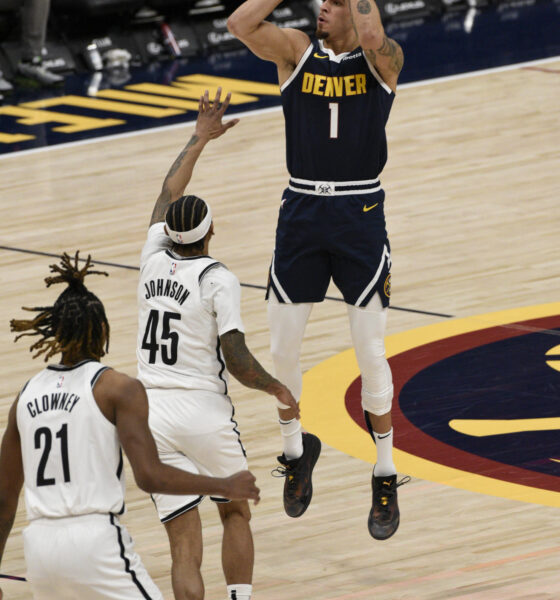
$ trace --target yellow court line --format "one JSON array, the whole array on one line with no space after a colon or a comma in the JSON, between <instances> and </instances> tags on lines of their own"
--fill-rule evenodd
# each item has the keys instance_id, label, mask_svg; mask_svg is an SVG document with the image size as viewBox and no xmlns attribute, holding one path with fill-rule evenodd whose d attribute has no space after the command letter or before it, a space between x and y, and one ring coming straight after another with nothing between
<instances>
[{"instance_id":1,"label":"yellow court line","mask_svg":"<svg viewBox=\"0 0 560 600\"><path fill-rule=\"evenodd\" d=\"M348 386L360 375L353 348L326 360L305 373L303 380L303 391L301 400L302 422L305 428L315 433L327 444L349 455L374 464L376 459L375 448L368 433L354 422L346 410L344 400ZM560 507L560 493L530 487L494 479L438 464L395 448L394 459L399 471L417 477L476 492L549 506ZM513 309L464 318L448 320L416 329L395 334L386 338L387 358L432 342L470 332L496 326L512 326L516 323L560 314L560 302Z\"/></svg>"},{"instance_id":2,"label":"yellow court line","mask_svg":"<svg viewBox=\"0 0 560 600\"><path fill-rule=\"evenodd\" d=\"M449 422L449 427L463 434L475 437L482 437L532 431L560 430L560 418L554 418L509 419L454 419Z\"/></svg>"}]
</instances>

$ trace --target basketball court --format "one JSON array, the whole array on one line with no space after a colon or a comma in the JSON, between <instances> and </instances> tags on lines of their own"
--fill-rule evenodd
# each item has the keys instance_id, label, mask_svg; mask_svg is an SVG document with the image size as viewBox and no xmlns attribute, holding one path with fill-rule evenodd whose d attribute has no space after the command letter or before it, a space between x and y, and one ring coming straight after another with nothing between
<instances>
[{"instance_id":1,"label":"basketball court","mask_svg":"<svg viewBox=\"0 0 560 600\"><path fill-rule=\"evenodd\" d=\"M404 600L552 600L560 597L559 564L560 453L558 449L560 370L560 255L558 245L560 57L534 58L514 64L407 82L397 93L388 128L389 160L380 180L387 193L386 212L393 262L387 348L395 379L395 458L399 473L412 475L412 481L398 490L402 525L394 537L382 543L370 538L366 525L371 502L370 476L376 452L360 421L358 373L351 345L345 306L334 286L325 302L314 307L301 353L304 370L303 426L323 439L323 450L314 474L314 500L305 515L293 521L282 509L282 480L269 476L282 449L274 401L233 381L231 393L249 462L263 493L252 519L256 550L254 598L260 600L346 600L363 599ZM0 429L5 427L8 408L21 387L44 363L31 359L26 338L14 345L8 319L22 316L21 306L47 305L61 291L43 286L48 267L62 251L88 253L111 275L87 282L105 304L112 332L107 364L135 375L137 265L153 206L167 170L191 135L195 107L171 102L193 103L199 87L234 89L234 111L242 115L239 125L205 149L188 189L211 203L216 231L209 251L236 273L244 287L242 309L248 345L267 369L272 369L264 293L281 193L286 184L283 120L270 72L252 79L246 71L237 77L195 64L170 79L175 95L140 81L93 98L65 93L63 111L59 96L0 107L2 124L10 114L16 125L0 135L38 136L37 122L57 141L28 148L11 147L0 159L2 201L0 335ZM123 517L146 567L167 598L172 598L168 541L149 497L136 487L127 464L127 515ZM221 528L216 509L207 501L201 505L205 545L203 572L208 600L226 597L220 560ZM22 498L2 564L1 573L25 575L21 531L26 524ZM143 128L133 127L138 114L117 115L111 103L94 116L91 102L121 103L120 110L179 111L162 117L176 120ZM0 580L6 599L31 598L26 583ZM111 132L108 119L126 121L126 131ZM75 128L72 140L64 139L64 128ZM99 137L86 138L87 127Z\"/></svg>"}]
</instances>

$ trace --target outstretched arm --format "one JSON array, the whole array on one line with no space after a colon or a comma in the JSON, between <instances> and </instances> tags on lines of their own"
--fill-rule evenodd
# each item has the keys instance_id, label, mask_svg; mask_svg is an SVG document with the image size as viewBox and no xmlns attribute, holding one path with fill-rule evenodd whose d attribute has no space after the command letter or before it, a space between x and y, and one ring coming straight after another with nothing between
<instances>
[{"instance_id":1,"label":"outstretched arm","mask_svg":"<svg viewBox=\"0 0 560 600\"><path fill-rule=\"evenodd\" d=\"M309 37L303 31L287 28L280 28L265 20L283 0L245 0L232 14L228 19L227 24L229 31L246 45L254 54L263 59L276 63L278 67L280 86L287 79L297 64L310 42Z\"/></svg>"},{"instance_id":2,"label":"outstretched arm","mask_svg":"<svg viewBox=\"0 0 560 600\"><path fill-rule=\"evenodd\" d=\"M2 440L0 452L0 564L2 559L6 542L14 521L20 492L23 484L24 478L20 439L16 419L17 397L9 412L8 424Z\"/></svg>"},{"instance_id":3,"label":"outstretched arm","mask_svg":"<svg viewBox=\"0 0 560 600\"><path fill-rule=\"evenodd\" d=\"M283 405L281 417L286 419L299 418L299 405L287 387L271 376L259 363L246 346L244 334L236 329L220 336L221 347L228 371L241 383L247 387L260 390L276 397L279 403Z\"/></svg>"},{"instance_id":4,"label":"outstretched arm","mask_svg":"<svg viewBox=\"0 0 560 600\"><path fill-rule=\"evenodd\" d=\"M194 133L187 144L172 165L164 180L161 192L157 200L151 217L150 226L156 223L164 221L168 206L182 195L192 176L194 167L203 149L208 141L219 137L240 121L237 119L232 119L226 123L222 123L222 118L230 102L231 93L228 93L223 103L219 103L222 89L218 88L214 102L210 103L207 90L199 102L199 112Z\"/></svg>"},{"instance_id":5,"label":"outstretched arm","mask_svg":"<svg viewBox=\"0 0 560 600\"><path fill-rule=\"evenodd\" d=\"M388 86L395 92L397 85L397 80L404 63L404 57L403 52L399 44L386 36L381 20L379 10L374 0L348 0L353 25L358 37L359 43L370 63L378 72Z\"/></svg>"},{"instance_id":6,"label":"outstretched arm","mask_svg":"<svg viewBox=\"0 0 560 600\"><path fill-rule=\"evenodd\" d=\"M148 425L148 403L145 389L139 381L119 372L107 370L100 377L94 389L94 396L105 416L116 425L120 441L131 465L137 485L146 492L170 494L190 494L220 496L235 500L252 499L259 502L259 490L256 486L254 476L248 471L243 471L227 478L217 478L193 474L161 463L158 456L156 445Z\"/></svg>"}]
</instances>

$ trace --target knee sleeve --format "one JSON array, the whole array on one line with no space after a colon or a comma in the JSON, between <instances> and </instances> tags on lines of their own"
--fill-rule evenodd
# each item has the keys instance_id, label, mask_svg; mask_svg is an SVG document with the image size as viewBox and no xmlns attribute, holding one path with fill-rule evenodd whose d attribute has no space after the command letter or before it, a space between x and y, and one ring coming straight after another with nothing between
<instances>
[{"instance_id":1,"label":"knee sleeve","mask_svg":"<svg viewBox=\"0 0 560 600\"><path fill-rule=\"evenodd\" d=\"M366 384L362 377L362 408L366 411L377 416L381 416L391 411L393 394L393 386L392 384L382 392L372 392L367 389Z\"/></svg>"},{"instance_id":2,"label":"knee sleeve","mask_svg":"<svg viewBox=\"0 0 560 600\"><path fill-rule=\"evenodd\" d=\"M290 389L295 398L299 400L302 387L302 377L300 363L300 349L307 321L313 304L281 304L276 299L271 297L267 308L271 339L271 351L274 367L275 376ZM286 408L283 404L279 408Z\"/></svg>"},{"instance_id":3,"label":"knee sleeve","mask_svg":"<svg viewBox=\"0 0 560 600\"><path fill-rule=\"evenodd\" d=\"M387 310L382 307L380 302L375 303L372 299L372 306L362 308L348 306L351 330L354 347L361 373L362 383L362 405L363 409L375 415L380 416L390 412L392 405L393 387L391 370L385 356L384 336Z\"/></svg>"}]
</instances>

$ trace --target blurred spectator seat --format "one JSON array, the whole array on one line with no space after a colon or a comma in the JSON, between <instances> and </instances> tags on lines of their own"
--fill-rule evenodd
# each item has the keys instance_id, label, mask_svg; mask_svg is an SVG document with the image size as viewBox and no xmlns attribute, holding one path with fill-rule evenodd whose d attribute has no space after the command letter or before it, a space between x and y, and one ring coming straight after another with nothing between
<instances>
[{"instance_id":1,"label":"blurred spectator seat","mask_svg":"<svg viewBox=\"0 0 560 600\"><path fill-rule=\"evenodd\" d=\"M52 9L55 13L62 14L75 13L95 16L108 14L129 13L133 13L139 9L144 4L143 0L52 0Z\"/></svg>"}]
</instances>

